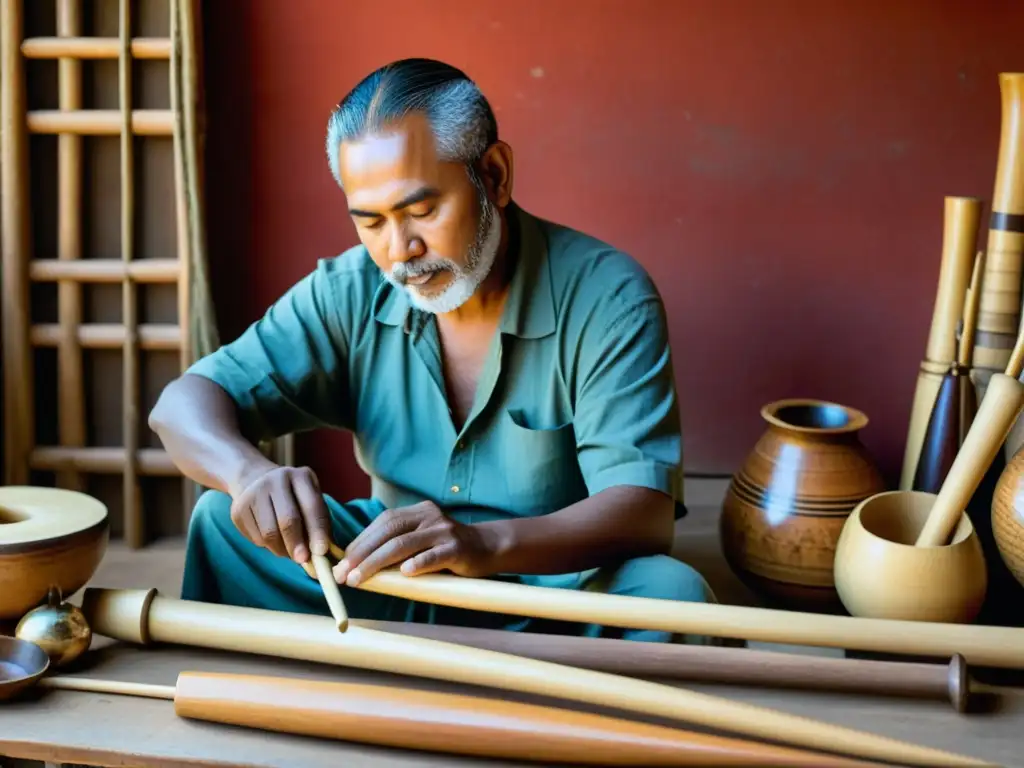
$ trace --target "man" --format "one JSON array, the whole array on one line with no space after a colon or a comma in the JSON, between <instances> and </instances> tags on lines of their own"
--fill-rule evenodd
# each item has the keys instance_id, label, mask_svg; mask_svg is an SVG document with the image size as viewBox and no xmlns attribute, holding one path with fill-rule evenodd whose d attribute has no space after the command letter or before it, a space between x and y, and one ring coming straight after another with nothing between
<instances>
[{"instance_id":1,"label":"man","mask_svg":"<svg viewBox=\"0 0 1024 768\"><path fill-rule=\"evenodd\" d=\"M199 362L164 391L149 420L179 469L210 490L199 499L190 527L182 598L311 613L328 613L319 585L299 566L333 540L347 552L335 569L350 616L622 636L664 642L668 633L570 625L416 604L353 588L383 568L396 567L409 576L444 570L462 576L689 601L712 600L707 584L692 568L670 557L674 521L683 514L680 423L664 308L651 279L633 259L596 239L532 216L513 202L513 150L498 138L494 114L475 84L457 68L420 58L393 63L369 75L337 106L327 128L327 162L346 199L361 245L321 262L236 340ZM357 456L373 481L372 498L341 503L323 495L311 469L276 466L253 446L261 439L322 427L346 429L356 436Z\"/></svg>"}]
</instances>

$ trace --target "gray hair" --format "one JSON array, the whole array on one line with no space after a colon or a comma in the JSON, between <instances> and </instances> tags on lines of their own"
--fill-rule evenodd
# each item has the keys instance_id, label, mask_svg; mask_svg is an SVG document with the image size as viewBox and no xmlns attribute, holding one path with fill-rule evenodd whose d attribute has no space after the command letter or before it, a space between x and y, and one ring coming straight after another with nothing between
<instances>
[{"instance_id":1,"label":"gray hair","mask_svg":"<svg viewBox=\"0 0 1024 768\"><path fill-rule=\"evenodd\" d=\"M384 66L367 76L346 95L331 114L327 125L326 148L328 163L333 177L340 187L339 150L342 142L359 139L415 112L423 112L430 123L439 156L443 161L463 163L479 192L483 187L474 165L497 138L497 123L490 105L476 84L457 68L430 59L405 59Z\"/></svg>"}]
</instances>

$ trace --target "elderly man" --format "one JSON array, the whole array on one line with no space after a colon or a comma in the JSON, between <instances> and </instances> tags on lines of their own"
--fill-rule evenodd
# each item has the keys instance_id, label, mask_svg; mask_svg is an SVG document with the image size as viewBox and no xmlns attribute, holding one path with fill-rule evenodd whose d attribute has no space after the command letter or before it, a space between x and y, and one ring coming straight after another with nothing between
<instances>
[{"instance_id":1,"label":"elderly man","mask_svg":"<svg viewBox=\"0 0 1024 768\"><path fill-rule=\"evenodd\" d=\"M395 62L367 76L342 100L328 122L326 149L329 168L342 190L361 245L319 263L237 339L197 363L164 391L149 420L179 469L208 489L195 507L188 538L182 598L311 613L328 613L323 594L300 565L335 541L347 554L334 570L352 617L555 631L667 642L668 633L572 625L413 603L354 588L380 570L394 567L411 577L432 572L685 601L712 601L707 584L693 568L669 556L675 520L684 514L680 422L664 307L647 273L631 257L592 237L535 217L513 202L513 152L498 136L494 114L478 87L460 71L438 61L418 59ZM263 439L316 428L340 428L354 433L359 462L373 479L372 497L342 503L324 495L311 469L275 465L253 446Z\"/></svg>"}]
</instances>

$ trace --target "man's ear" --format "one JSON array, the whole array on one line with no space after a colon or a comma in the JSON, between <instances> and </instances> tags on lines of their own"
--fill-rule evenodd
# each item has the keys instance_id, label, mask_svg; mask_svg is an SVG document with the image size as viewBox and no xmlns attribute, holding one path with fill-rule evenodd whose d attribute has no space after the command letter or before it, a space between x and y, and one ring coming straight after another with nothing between
<instances>
[{"instance_id":1,"label":"man's ear","mask_svg":"<svg viewBox=\"0 0 1024 768\"><path fill-rule=\"evenodd\" d=\"M511 147L506 143L499 140L492 144L486 151L479 161L478 169L491 200L500 208L506 207L511 202L513 181L513 153Z\"/></svg>"}]
</instances>

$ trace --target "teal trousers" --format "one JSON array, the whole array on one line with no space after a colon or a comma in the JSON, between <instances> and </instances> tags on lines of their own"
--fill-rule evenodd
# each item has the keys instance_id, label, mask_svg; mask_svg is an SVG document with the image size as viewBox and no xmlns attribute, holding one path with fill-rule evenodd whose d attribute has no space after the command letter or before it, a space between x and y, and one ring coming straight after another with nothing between
<instances>
[{"instance_id":1,"label":"teal trousers","mask_svg":"<svg viewBox=\"0 0 1024 768\"><path fill-rule=\"evenodd\" d=\"M230 497L218 491L206 491L196 504L189 528L181 599L308 614L331 615L317 581L310 578L299 564L252 544L239 533L230 516ZM341 590L350 617L358 619L400 621L600 637L610 637L653 642L680 641L668 632L622 629L467 610L411 601L343 586ZM551 585L566 588L594 589L596 581L601 592L691 602L714 602L713 594L703 577L689 565L668 556L661 555L630 559L616 568L598 571L592 575L551 579ZM376 500L354 500L343 504L326 495L335 543L344 548L380 513L381 505ZM545 584L544 577L530 577L529 583ZM695 638L688 642L705 642Z\"/></svg>"}]
</instances>

